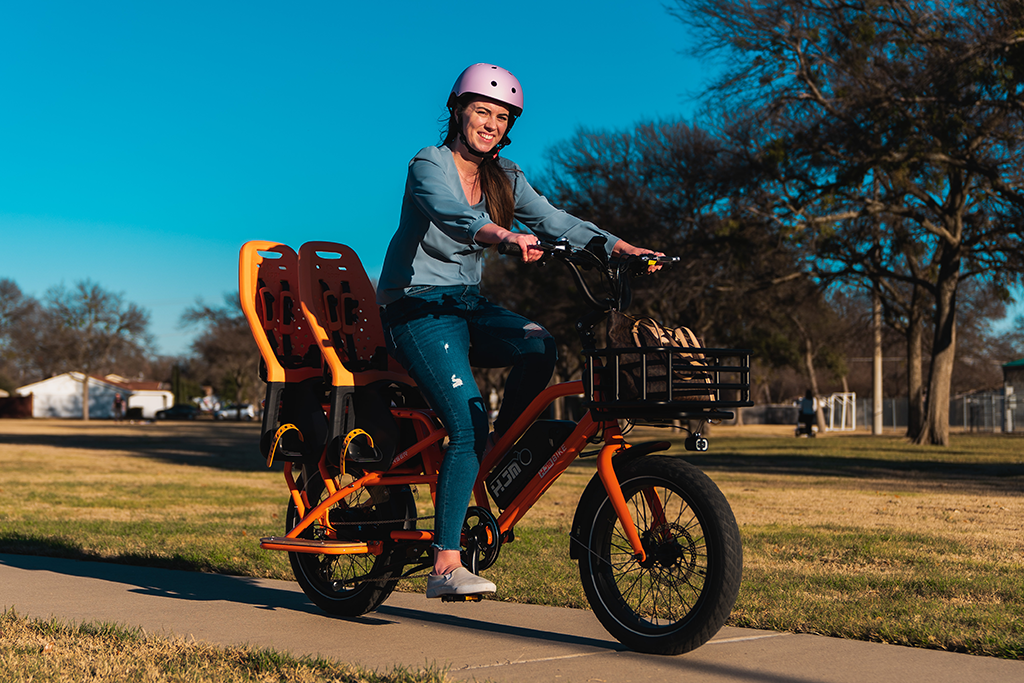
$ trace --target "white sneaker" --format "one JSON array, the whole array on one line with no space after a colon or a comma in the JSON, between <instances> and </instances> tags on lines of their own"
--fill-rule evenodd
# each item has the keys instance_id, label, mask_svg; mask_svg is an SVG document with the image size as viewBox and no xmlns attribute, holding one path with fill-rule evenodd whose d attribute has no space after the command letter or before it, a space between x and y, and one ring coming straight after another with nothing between
<instances>
[{"instance_id":1,"label":"white sneaker","mask_svg":"<svg viewBox=\"0 0 1024 683\"><path fill-rule=\"evenodd\" d=\"M443 575L437 575L429 574L426 592L426 598L437 598L447 595L471 595L483 593L492 593L496 592L495 584L472 573L464 567L458 567L451 572Z\"/></svg>"}]
</instances>

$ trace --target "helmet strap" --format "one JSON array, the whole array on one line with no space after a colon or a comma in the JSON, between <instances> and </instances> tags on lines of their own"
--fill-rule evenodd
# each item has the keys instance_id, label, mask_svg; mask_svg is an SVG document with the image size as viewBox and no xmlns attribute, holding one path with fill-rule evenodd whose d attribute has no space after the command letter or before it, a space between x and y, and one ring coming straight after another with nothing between
<instances>
[{"instance_id":1,"label":"helmet strap","mask_svg":"<svg viewBox=\"0 0 1024 683\"><path fill-rule=\"evenodd\" d=\"M464 134L460 129L458 137L469 153L482 159L488 156L491 152L480 152L475 149L469 144L467 139ZM495 151L493 156L497 156L497 152Z\"/></svg>"}]
</instances>

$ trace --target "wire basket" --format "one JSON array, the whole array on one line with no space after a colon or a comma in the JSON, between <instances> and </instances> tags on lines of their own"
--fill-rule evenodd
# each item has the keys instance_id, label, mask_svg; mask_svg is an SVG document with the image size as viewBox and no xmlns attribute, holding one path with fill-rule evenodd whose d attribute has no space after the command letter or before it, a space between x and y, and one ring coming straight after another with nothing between
<instances>
[{"instance_id":1,"label":"wire basket","mask_svg":"<svg viewBox=\"0 0 1024 683\"><path fill-rule=\"evenodd\" d=\"M585 405L597 418L616 419L635 419L652 422L682 419L731 419L735 415L728 409L753 406L750 394L750 350L734 349L680 348L674 347L638 347L595 349L586 352L586 365L584 373Z\"/></svg>"}]
</instances>

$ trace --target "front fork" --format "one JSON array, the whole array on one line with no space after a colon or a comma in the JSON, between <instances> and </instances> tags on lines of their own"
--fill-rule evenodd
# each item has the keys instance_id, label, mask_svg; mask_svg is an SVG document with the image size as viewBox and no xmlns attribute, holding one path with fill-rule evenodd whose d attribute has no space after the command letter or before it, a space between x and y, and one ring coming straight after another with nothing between
<instances>
[{"instance_id":1,"label":"front fork","mask_svg":"<svg viewBox=\"0 0 1024 683\"><path fill-rule=\"evenodd\" d=\"M634 557L640 562L646 561L646 555L634 521L627 505L612 462L613 457L624 448L628 447L616 423L609 423L604 432L605 442L598 455L597 464L598 473L614 510L634 551ZM656 517L665 517L655 491L645 491L645 496Z\"/></svg>"}]
</instances>

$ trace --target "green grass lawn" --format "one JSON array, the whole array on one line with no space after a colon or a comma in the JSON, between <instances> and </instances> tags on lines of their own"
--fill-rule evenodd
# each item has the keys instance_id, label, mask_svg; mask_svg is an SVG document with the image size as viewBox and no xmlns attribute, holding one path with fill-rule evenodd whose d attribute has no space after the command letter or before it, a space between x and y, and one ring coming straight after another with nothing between
<instances>
[{"instance_id":1,"label":"green grass lawn","mask_svg":"<svg viewBox=\"0 0 1024 683\"><path fill-rule=\"evenodd\" d=\"M949 448L912 446L898 436L872 437L864 434L807 439L737 436L734 429L714 429L709 453L674 452L705 470L723 491L734 509L744 542L744 580L730 625L812 633L1020 659L1024 652L1024 440L998 435L955 435ZM257 450L258 425L230 423L123 425L51 421L0 421L0 552L36 554L285 579L292 578L285 553L260 550L258 538L282 533L287 490L278 466L268 471ZM595 471L592 459L576 462L516 529L517 542L503 546L497 563L485 574L499 586L496 599L586 608L575 563L568 559L568 531L580 492ZM636 430L635 441L672 435L664 430ZM400 583L399 590L422 590L422 579Z\"/></svg>"}]
</instances>

